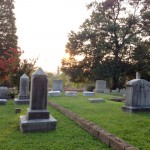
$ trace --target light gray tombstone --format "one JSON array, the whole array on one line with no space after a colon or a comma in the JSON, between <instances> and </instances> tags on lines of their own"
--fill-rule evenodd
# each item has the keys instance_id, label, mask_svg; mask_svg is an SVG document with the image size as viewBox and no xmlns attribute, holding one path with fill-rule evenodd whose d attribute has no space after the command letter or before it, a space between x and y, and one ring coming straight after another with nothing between
<instances>
[{"instance_id":1,"label":"light gray tombstone","mask_svg":"<svg viewBox=\"0 0 150 150\"><path fill-rule=\"evenodd\" d=\"M75 91L65 91L65 95L68 96L77 96L79 94Z\"/></svg>"},{"instance_id":2,"label":"light gray tombstone","mask_svg":"<svg viewBox=\"0 0 150 150\"><path fill-rule=\"evenodd\" d=\"M15 104L29 104L30 99L29 92L29 77L25 74L23 74L20 78L20 82L19 93L18 98L15 98L14 101Z\"/></svg>"},{"instance_id":3,"label":"light gray tombstone","mask_svg":"<svg viewBox=\"0 0 150 150\"><path fill-rule=\"evenodd\" d=\"M126 93L125 100L125 106L122 107L123 112L124 111L131 112L146 111L150 111L150 82L147 81L143 79L134 79L128 82L127 83Z\"/></svg>"},{"instance_id":4,"label":"light gray tombstone","mask_svg":"<svg viewBox=\"0 0 150 150\"><path fill-rule=\"evenodd\" d=\"M94 91L94 92L99 93L104 93L104 92L106 89L106 81L104 80L98 80L96 81L96 85Z\"/></svg>"},{"instance_id":5,"label":"light gray tombstone","mask_svg":"<svg viewBox=\"0 0 150 150\"><path fill-rule=\"evenodd\" d=\"M105 102L103 98L89 98L88 100L92 103L94 103Z\"/></svg>"},{"instance_id":6,"label":"light gray tombstone","mask_svg":"<svg viewBox=\"0 0 150 150\"><path fill-rule=\"evenodd\" d=\"M43 70L41 69L43 68L37 68L39 69L32 74L31 83L30 103L29 107L27 110L27 115L21 116L20 115L20 120L19 124L20 126L20 130L23 132L32 132L45 131L52 130L56 129L56 125L57 123L56 119L52 117L47 109L47 93L48 81L47 76Z\"/></svg>"},{"instance_id":7,"label":"light gray tombstone","mask_svg":"<svg viewBox=\"0 0 150 150\"><path fill-rule=\"evenodd\" d=\"M53 84L52 87L53 85L52 90L55 91L61 91L62 93L63 89L63 84L62 80L53 80Z\"/></svg>"},{"instance_id":8,"label":"light gray tombstone","mask_svg":"<svg viewBox=\"0 0 150 150\"><path fill-rule=\"evenodd\" d=\"M55 96L53 97L57 96L60 96L61 94L61 92L59 91L49 91L48 94L48 96Z\"/></svg>"},{"instance_id":9,"label":"light gray tombstone","mask_svg":"<svg viewBox=\"0 0 150 150\"><path fill-rule=\"evenodd\" d=\"M8 95L8 88L3 86L1 86L0 89L0 99L9 99L10 97Z\"/></svg>"},{"instance_id":10,"label":"light gray tombstone","mask_svg":"<svg viewBox=\"0 0 150 150\"><path fill-rule=\"evenodd\" d=\"M95 96L95 93L90 91L83 91L83 96Z\"/></svg>"},{"instance_id":11,"label":"light gray tombstone","mask_svg":"<svg viewBox=\"0 0 150 150\"><path fill-rule=\"evenodd\" d=\"M141 77L140 73L138 72L136 72L136 79L140 79Z\"/></svg>"}]
</instances>

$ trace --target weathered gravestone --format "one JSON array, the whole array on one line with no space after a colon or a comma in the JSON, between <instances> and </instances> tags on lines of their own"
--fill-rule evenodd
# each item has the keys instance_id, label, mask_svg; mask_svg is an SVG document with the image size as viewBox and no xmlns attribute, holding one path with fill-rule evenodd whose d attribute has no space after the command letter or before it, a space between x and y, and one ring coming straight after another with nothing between
<instances>
[{"instance_id":1,"label":"weathered gravestone","mask_svg":"<svg viewBox=\"0 0 150 150\"><path fill-rule=\"evenodd\" d=\"M48 94L48 96L55 96L53 97L57 96L60 96L61 94L61 92L59 91L49 91Z\"/></svg>"},{"instance_id":2,"label":"weathered gravestone","mask_svg":"<svg viewBox=\"0 0 150 150\"><path fill-rule=\"evenodd\" d=\"M20 120L19 124L20 126L20 130L23 132L30 132L45 131L57 129L56 128L57 121L52 117L47 109L47 91L48 81L47 76L42 69L43 68L38 68L38 70L32 74L31 83L30 103L29 107L27 110L27 115L23 116L20 116Z\"/></svg>"},{"instance_id":3,"label":"weathered gravestone","mask_svg":"<svg viewBox=\"0 0 150 150\"><path fill-rule=\"evenodd\" d=\"M122 107L123 112L124 111L131 112L146 111L150 111L150 82L147 81L143 79L134 79L128 82L127 83L126 93L125 102L125 106Z\"/></svg>"},{"instance_id":4,"label":"weathered gravestone","mask_svg":"<svg viewBox=\"0 0 150 150\"><path fill-rule=\"evenodd\" d=\"M83 96L95 96L95 93L90 91L83 91Z\"/></svg>"},{"instance_id":5,"label":"weathered gravestone","mask_svg":"<svg viewBox=\"0 0 150 150\"><path fill-rule=\"evenodd\" d=\"M53 80L52 90L55 91L61 91L62 93L63 89L63 84L62 80Z\"/></svg>"},{"instance_id":6,"label":"weathered gravestone","mask_svg":"<svg viewBox=\"0 0 150 150\"><path fill-rule=\"evenodd\" d=\"M106 81L104 80L97 80L96 82L96 86L94 90L94 92L99 93L104 93L104 92L106 88Z\"/></svg>"},{"instance_id":7,"label":"weathered gravestone","mask_svg":"<svg viewBox=\"0 0 150 150\"><path fill-rule=\"evenodd\" d=\"M30 99L29 90L29 77L25 74L23 74L20 78L20 82L19 93L18 98L15 98L14 101L15 104L29 104Z\"/></svg>"},{"instance_id":8,"label":"weathered gravestone","mask_svg":"<svg viewBox=\"0 0 150 150\"><path fill-rule=\"evenodd\" d=\"M92 103L95 103L104 102L104 99L102 98L91 98L87 99Z\"/></svg>"},{"instance_id":9,"label":"weathered gravestone","mask_svg":"<svg viewBox=\"0 0 150 150\"><path fill-rule=\"evenodd\" d=\"M79 94L75 91L65 91L65 95L68 96L77 96Z\"/></svg>"},{"instance_id":10,"label":"weathered gravestone","mask_svg":"<svg viewBox=\"0 0 150 150\"><path fill-rule=\"evenodd\" d=\"M10 98L8 94L8 88L3 86L1 86L0 89L0 99L9 99Z\"/></svg>"}]
</instances>

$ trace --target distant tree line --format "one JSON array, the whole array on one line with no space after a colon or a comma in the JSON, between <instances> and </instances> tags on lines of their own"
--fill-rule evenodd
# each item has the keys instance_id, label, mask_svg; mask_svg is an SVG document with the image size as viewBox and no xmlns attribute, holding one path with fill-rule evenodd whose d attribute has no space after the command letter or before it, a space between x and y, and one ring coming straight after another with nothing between
<instances>
[{"instance_id":1,"label":"distant tree line","mask_svg":"<svg viewBox=\"0 0 150 150\"><path fill-rule=\"evenodd\" d=\"M89 18L86 19L80 27L78 32L71 31L68 36L68 41L66 45L66 51L69 55L69 59L63 58L62 63L61 71L68 75L71 81L78 83L81 82L91 81L95 82L97 80L102 79L106 80L111 89L114 89L123 87L126 81L135 78L136 71L141 72L141 77L150 80L150 0L106 0L102 2L97 2L95 1L86 6L92 12Z\"/></svg>"}]
</instances>

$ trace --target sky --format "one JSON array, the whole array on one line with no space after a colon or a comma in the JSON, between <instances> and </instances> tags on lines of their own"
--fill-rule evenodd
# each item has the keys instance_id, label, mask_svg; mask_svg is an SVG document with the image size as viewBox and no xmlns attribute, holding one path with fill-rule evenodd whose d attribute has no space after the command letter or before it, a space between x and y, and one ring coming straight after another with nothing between
<instances>
[{"instance_id":1,"label":"sky","mask_svg":"<svg viewBox=\"0 0 150 150\"><path fill-rule=\"evenodd\" d=\"M65 46L69 38L67 37L71 30L76 31L78 30L79 26L83 23L85 19L89 17L89 12L85 6L94 0L36 0L15 0L15 8L14 13L15 11L16 22L18 41L18 46L21 47L21 50L24 50L24 55L23 53L22 58L32 59L38 57L38 60L36 66L41 67L44 71L48 72L57 73L57 67L61 65L61 59L66 56L65 51Z\"/></svg>"}]
</instances>

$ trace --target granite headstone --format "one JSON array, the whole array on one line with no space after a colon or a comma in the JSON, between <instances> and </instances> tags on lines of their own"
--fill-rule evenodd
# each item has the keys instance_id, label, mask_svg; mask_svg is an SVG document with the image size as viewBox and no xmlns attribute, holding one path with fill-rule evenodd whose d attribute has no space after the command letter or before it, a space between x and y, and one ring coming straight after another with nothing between
<instances>
[{"instance_id":1,"label":"granite headstone","mask_svg":"<svg viewBox=\"0 0 150 150\"><path fill-rule=\"evenodd\" d=\"M52 89L54 91L58 91L62 92L63 90L63 81L61 80L53 80Z\"/></svg>"},{"instance_id":2,"label":"granite headstone","mask_svg":"<svg viewBox=\"0 0 150 150\"><path fill-rule=\"evenodd\" d=\"M23 132L32 132L45 131L52 130L56 129L56 125L57 123L56 119L52 117L47 109L47 91L48 81L47 76L43 70L41 69L43 68L38 68L38 70L32 74L31 83L30 103L29 107L27 110L27 115L21 116L20 117L20 130Z\"/></svg>"},{"instance_id":3,"label":"granite headstone","mask_svg":"<svg viewBox=\"0 0 150 150\"><path fill-rule=\"evenodd\" d=\"M18 98L15 98L14 101L15 104L29 104L30 99L29 90L29 77L25 74L23 74L20 78L20 82L19 93Z\"/></svg>"},{"instance_id":4,"label":"granite headstone","mask_svg":"<svg viewBox=\"0 0 150 150\"><path fill-rule=\"evenodd\" d=\"M125 106L122 107L123 112L124 111L131 112L146 111L150 111L150 82L147 81L143 79L134 79L132 80L127 82L126 94L125 99Z\"/></svg>"},{"instance_id":5,"label":"granite headstone","mask_svg":"<svg viewBox=\"0 0 150 150\"><path fill-rule=\"evenodd\" d=\"M104 80L98 80L96 81L96 85L94 91L94 92L99 93L104 93L104 92L106 88L106 81Z\"/></svg>"}]
</instances>

